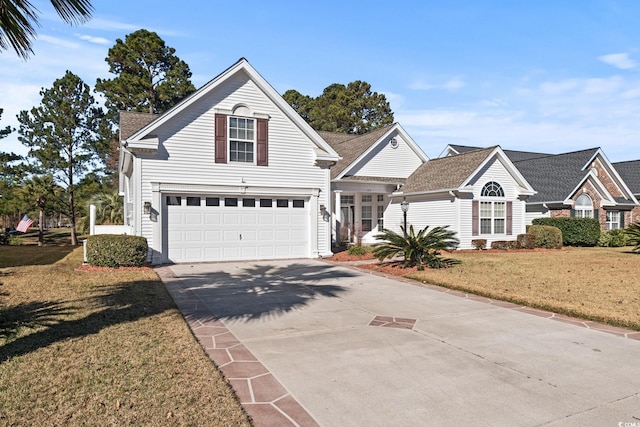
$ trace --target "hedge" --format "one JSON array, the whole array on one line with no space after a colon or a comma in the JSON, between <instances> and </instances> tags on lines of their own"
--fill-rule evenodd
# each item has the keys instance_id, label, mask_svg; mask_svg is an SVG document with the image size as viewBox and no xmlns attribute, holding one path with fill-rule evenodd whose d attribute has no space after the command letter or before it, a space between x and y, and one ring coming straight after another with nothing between
<instances>
[{"instance_id":1,"label":"hedge","mask_svg":"<svg viewBox=\"0 0 640 427\"><path fill-rule=\"evenodd\" d=\"M140 236L120 235L92 235L87 238L87 261L91 266L112 267L134 267L145 266L148 253L148 246L146 238Z\"/></svg>"},{"instance_id":2,"label":"hedge","mask_svg":"<svg viewBox=\"0 0 640 427\"><path fill-rule=\"evenodd\" d=\"M531 223L535 225L543 225L556 227L560 229L562 233L563 244L569 246L596 246L600 237L601 229L599 221L594 218L557 217L552 218L536 218Z\"/></svg>"},{"instance_id":3,"label":"hedge","mask_svg":"<svg viewBox=\"0 0 640 427\"><path fill-rule=\"evenodd\" d=\"M532 225L527 228L527 234L532 235L535 242L535 247L544 248L558 249L562 247L562 233L559 228L545 225Z\"/></svg>"}]
</instances>

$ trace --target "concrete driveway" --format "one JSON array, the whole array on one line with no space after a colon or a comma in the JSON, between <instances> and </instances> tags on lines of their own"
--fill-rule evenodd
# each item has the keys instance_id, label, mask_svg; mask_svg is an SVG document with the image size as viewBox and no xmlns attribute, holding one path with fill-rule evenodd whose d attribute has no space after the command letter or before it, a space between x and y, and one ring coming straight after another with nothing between
<instances>
[{"instance_id":1,"label":"concrete driveway","mask_svg":"<svg viewBox=\"0 0 640 427\"><path fill-rule=\"evenodd\" d=\"M228 379L257 425L386 426L567 426L640 426L640 334L609 328L610 332L599 331L597 323L580 323L547 313L399 280L314 260L275 261L164 266L157 270L203 346Z\"/></svg>"}]
</instances>

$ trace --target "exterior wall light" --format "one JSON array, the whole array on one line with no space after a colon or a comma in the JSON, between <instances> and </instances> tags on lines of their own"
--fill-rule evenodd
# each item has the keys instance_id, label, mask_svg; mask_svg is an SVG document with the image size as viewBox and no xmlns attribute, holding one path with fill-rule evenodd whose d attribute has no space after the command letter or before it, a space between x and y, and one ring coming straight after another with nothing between
<instances>
[{"instance_id":1,"label":"exterior wall light","mask_svg":"<svg viewBox=\"0 0 640 427\"><path fill-rule=\"evenodd\" d=\"M143 212L146 216L147 215L151 213L151 202L147 201L145 201L143 205Z\"/></svg>"}]
</instances>

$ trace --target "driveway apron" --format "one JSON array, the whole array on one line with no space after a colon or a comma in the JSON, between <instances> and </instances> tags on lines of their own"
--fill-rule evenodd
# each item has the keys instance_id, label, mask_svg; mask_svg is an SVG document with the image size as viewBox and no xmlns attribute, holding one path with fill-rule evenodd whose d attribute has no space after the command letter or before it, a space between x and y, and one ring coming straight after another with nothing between
<instances>
[{"instance_id":1,"label":"driveway apron","mask_svg":"<svg viewBox=\"0 0 640 427\"><path fill-rule=\"evenodd\" d=\"M486 426L599 426L640 425L640 333L606 327L561 316L380 275L315 260L297 260L175 265L157 270L201 344L228 379L256 426L391 426L444 426L463 425Z\"/></svg>"}]
</instances>

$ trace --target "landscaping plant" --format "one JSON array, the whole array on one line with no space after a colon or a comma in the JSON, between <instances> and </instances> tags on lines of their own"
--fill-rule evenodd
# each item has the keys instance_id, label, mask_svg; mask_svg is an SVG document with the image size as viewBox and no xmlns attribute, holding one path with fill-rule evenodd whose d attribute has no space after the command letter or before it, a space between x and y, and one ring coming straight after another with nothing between
<instances>
[{"instance_id":1,"label":"landscaping plant","mask_svg":"<svg viewBox=\"0 0 640 427\"><path fill-rule=\"evenodd\" d=\"M635 246L633 250L635 252L640 253L640 222L637 222L630 225L626 230L628 238L627 244L628 243Z\"/></svg>"},{"instance_id":2,"label":"landscaping plant","mask_svg":"<svg viewBox=\"0 0 640 427\"><path fill-rule=\"evenodd\" d=\"M405 258L399 263L404 267L412 267L417 266L420 270L426 266L433 268L442 268L451 266L456 261L440 257L441 251L453 251L459 244L454 231L448 230L448 226L442 227L435 227L429 230L429 225L416 234L412 225L407 232L401 225L402 235L388 229L383 229L382 233L376 235L376 239L384 242L374 246L373 255L381 261L401 255Z\"/></svg>"},{"instance_id":3,"label":"landscaping plant","mask_svg":"<svg viewBox=\"0 0 640 427\"><path fill-rule=\"evenodd\" d=\"M597 246L601 231L600 224L597 219L593 218L563 217L552 217L550 218L535 218L532 222L533 225L541 225L557 227L561 230L562 236L562 244L566 246Z\"/></svg>"}]
</instances>

